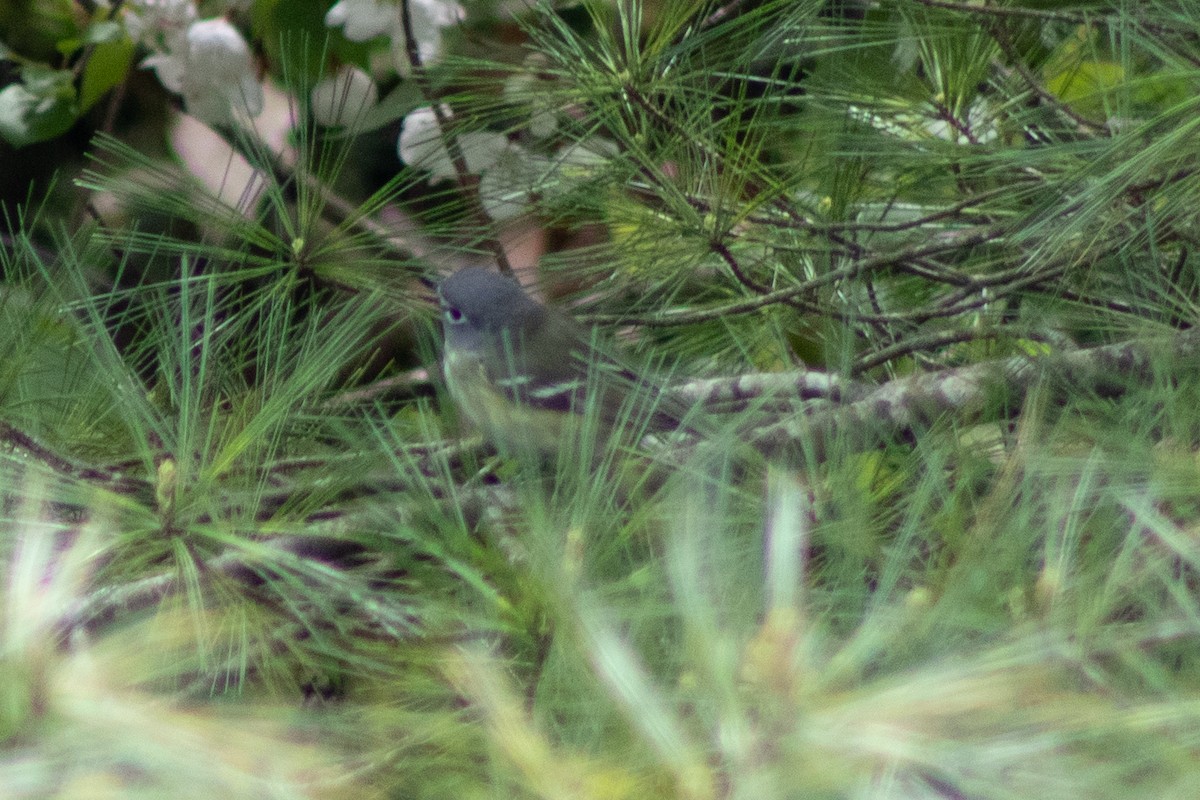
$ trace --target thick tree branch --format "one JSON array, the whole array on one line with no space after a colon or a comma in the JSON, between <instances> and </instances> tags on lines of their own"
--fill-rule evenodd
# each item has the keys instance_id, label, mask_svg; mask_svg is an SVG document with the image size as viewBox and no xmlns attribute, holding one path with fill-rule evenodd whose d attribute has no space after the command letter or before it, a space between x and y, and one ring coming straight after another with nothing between
<instances>
[{"instance_id":1,"label":"thick tree branch","mask_svg":"<svg viewBox=\"0 0 1200 800\"><path fill-rule=\"evenodd\" d=\"M952 417L959 423L978 421L988 405L1002 403L1012 410L1019 409L1028 391L1039 381L1048 380L1061 391L1117 393L1152 376L1155 357L1166 354L1178 364L1194 367L1200 354L1200 333L1194 330L1179 334L1167 342L1134 341L1075 351L1042 358L1018 357L896 380L881 386L863 399L841 407L819 407L808 413L751 432L748 441L768 458L793 458L807 452L822 461L835 441L844 446L870 446L876 442L910 435L940 418Z\"/></svg>"}]
</instances>

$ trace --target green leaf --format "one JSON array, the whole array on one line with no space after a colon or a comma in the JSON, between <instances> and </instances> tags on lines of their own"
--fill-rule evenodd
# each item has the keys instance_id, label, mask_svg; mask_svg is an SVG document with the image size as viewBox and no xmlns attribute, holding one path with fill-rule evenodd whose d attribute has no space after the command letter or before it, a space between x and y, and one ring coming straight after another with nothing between
<instances>
[{"instance_id":1,"label":"green leaf","mask_svg":"<svg viewBox=\"0 0 1200 800\"><path fill-rule=\"evenodd\" d=\"M23 72L23 83L9 85L0 91L0 136L14 146L19 147L53 138L63 133L73 125L79 114L70 71L49 69L44 67L30 67Z\"/></svg>"},{"instance_id":2,"label":"green leaf","mask_svg":"<svg viewBox=\"0 0 1200 800\"><path fill-rule=\"evenodd\" d=\"M1174 106L1194 98L1195 91L1194 82L1188 74L1165 71L1160 71L1151 74L1136 83L1132 90L1132 94L1134 101L1150 109L1155 110Z\"/></svg>"},{"instance_id":3,"label":"green leaf","mask_svg":"<svg viewBox=\"0 0 1200 800\"><path fill-rule=\"evenodd\" d=\"M277 0L265 0L254 4L251 14L253 32L262 42L271 61L280 65L286 75L302 82L314 82L321 74L329 31L324 20L330 4L322 0L291 0L284 2Z\"/></svg>"},{"instance_id":4,"label":"green leaf","mask_svg":"<svg viewBox=\"0 0 1200 800\"><path fill-rule=\"evenodd\" d=\"M6 0L0 3L0 38L10 50L28 60L48 60L54 58L59 42L79 36L80 30L80 19L77 15L77 6L70 0Z\"/></svg>"},{"instance_id":5,"label":"green leaf","mask_svg":"<svg viewBox=\"0 0 1200 800\"><path fill-rule=\"evenodd\" d=\"M86 28L80 36L73 36L59 40L56 44L56 48L63 56L69 56L85 45L95 45L116 42L126 38L124 27L120 23L110 20L104 20L95 23Z\"/></svg>"},{"instance_id":6,"label":"green leaf","mask_svg":"<svg viewBox=\"0 0 1200 800\"><path fill-rule=\"evenodd\" d=\"M1110 61L1094 60L1081 62L1070 69L1050 76L1047 80L1047 88L1065 102L1072 105L1082 104L1090 109L1099 106L1101 96L1110 90L1123 84L1126 79L1125 71L1119 64Z\"/></svg>"},{"instance_id":7,"label":"green leaf","mask_svg":"<svg viewBox=\"0 0 1200 800\"><path fill-rule=\"evenodd\" d=\"M73 74L68 70L56 70L43 65L32 65L25 68L22 72L22 81L31 92L41 96L60 96L72 91Z\"/></svg>"},{"instance_id":8,"label":"green leaf","mask_svg":"<svg viewBox=\"0 0 1200 800\"><path fill-rule=\"evenodd\" d=\"M134 42L126 37L98 44L93 51L82 76L79 102L81 112L90 108L111 89L125 80L133 62L135 47Z\"/></svg>"},{"instance_id":9,"label":"green leaf","mask_svg":"<svg viewBox=\"0 0 1200 800\"><path fill-rule=\"evenodd\" d=\"M58 41L55 46L58 53L64 57L69 57L77 51L83 46L83 40L78 37L70 37Z\"/></svg>"},{"instance_id":10,"label":"green leaf","mask_svg":"<svg viewBox=\"0 0 1200 800\"><path fill-rule=\"evenodd\" d=\"M85 32L83 41L87 44L102 44L116 42L126 37L124 28L120 23L110 20L106 20L93 23Z\"/></svg>"}]
</instances>

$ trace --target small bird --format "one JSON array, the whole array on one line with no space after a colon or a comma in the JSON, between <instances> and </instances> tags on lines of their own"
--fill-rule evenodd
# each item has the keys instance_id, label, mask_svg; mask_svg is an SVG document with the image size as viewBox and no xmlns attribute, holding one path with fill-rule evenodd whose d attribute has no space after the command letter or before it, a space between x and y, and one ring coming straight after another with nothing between
<instances>
[{"instance_id":1,"label":"small bird","mask_svg":"<svg viewBox=\"0 0 1200 800\"><path fill-rule=\"evenodd\" d=\"M532 451L545 454L558 452L569 419L594 419L600 436L620 435L623 442L636 443L644 434L682 428L688 407L662 394L661 386L606 355L591 334L562 312L537 302L512 278L484 268L470 267L459 270L441 282L438 293L443 313L443 369L449 393L463 415L500 449Z\"/></svg>"}]
</instances>

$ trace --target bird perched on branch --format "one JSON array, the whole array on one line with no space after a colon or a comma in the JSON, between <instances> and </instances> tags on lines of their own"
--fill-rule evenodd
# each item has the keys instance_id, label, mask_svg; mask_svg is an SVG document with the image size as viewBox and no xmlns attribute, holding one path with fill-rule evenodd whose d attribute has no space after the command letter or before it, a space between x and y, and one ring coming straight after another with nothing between
<instances>
[{"instance_id":1,"label":"bird perched on branch","mask_svg":"<svg viewBox=\"0 0 1200 800\"><path fill-rule=\"evenodd\" d=\"M624 443L635 444L647 433L683 429L688 407L664 395L659 383L621 363L606 352L594 335L562 312L537 302L512 278L484 268L467 267L444 279L438 289L444 332L443 368L449 393L463 415L500 449L557 453L570 421L576 425L594 424L597 435L607 439L617 434Z\"/></svg>"}]
</instances>

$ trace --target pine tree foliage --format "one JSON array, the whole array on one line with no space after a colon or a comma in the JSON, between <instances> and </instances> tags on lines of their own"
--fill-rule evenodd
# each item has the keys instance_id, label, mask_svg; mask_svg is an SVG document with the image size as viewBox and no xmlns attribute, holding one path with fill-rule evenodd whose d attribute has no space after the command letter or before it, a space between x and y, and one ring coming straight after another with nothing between
<instances>
[{"instance_id":1,"label":"pine tree foliage","mask_svg":"<svg viewBox=\"0 0 1200 800\"><path fill-rule=\"evenodd\" d=\"M418 34L438 3L405 0L395 42L316 38L324 12L256 1L247 15L268 73L298 104L292 138L282 150L234 122L217 128L256 176L241 197L225 199L124 127L91 139L85 168L60 175L58 194L3 207L7 232L0 253L0 564L0 795L16 797L210 797L851 798L1193 797L1200 782L1193 734L1200 721L1200 617L1197 214L1200 192L1200 10L1185 0L973 3L953 0L637 0L531 5L468 3L436 60ZM440 386L435 281L463 263L508 268L531 238L541 259L516 271L540 296L592 324L639 368L660 370L705 421L687 441L608 442L585 417L552 455L493 452L462 424ZM408 75L354 121L320 125L308 91L335 60L366 64L382 50L401 55ZM59 117L37 117L30 42L0 40L0 57L24 60L20 93L0 88L0 134L8 141L53 139ZM97 17L75 67L97 97L115 33Z\"/></svg>"}]
</instances>

